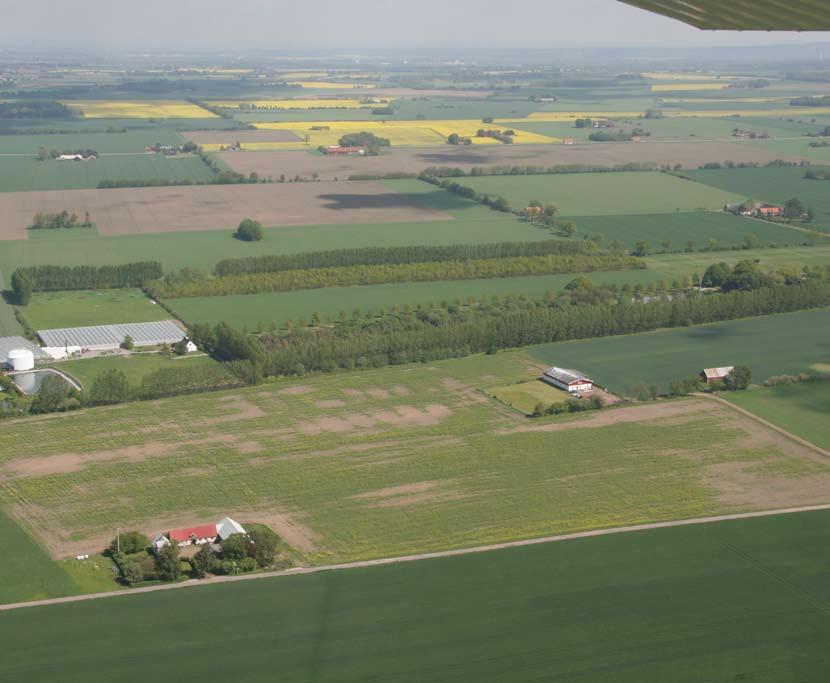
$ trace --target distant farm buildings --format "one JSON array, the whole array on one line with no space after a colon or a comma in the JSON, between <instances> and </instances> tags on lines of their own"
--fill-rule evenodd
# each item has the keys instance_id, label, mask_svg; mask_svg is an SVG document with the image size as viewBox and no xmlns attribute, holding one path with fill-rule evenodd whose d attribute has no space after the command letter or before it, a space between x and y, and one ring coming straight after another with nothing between
<instances>
[{"instance_id":1,"label":"distant farm buildings","mask_svg":"<svg viewBox=\"0 0 830 683\"><path fill-rule=\"evenodd\" d=\"M593 380L576 370L556 367L555 366L545 370L542 380L558 388L566 391L570 393L580 393L592 391L593 387Z\"/></svg>"},{"instance_id":2,"label":"distant farm buildings","mask_svg":"<svg viewBox=\"0 0 830 683\"><path fill-rule=\"evenodd\" d=\"M331 145L322 148L323 153L330 156L347 155L365 155L365 148L357 147L335 145Z\"/></svg>"},{"instance_id":3,"label":"distant farm buildings","mask_svg":"<svg viewBox=\"0 0 830 683\"><path fill-rule=\"evenodd\" d=\"M92 155L85 157L81 154L61 154L54 158L58 161L86 161L98 159L96 155Z\"/></svg>"},{"instance_id":4,"label":"distant farm buildings","mask_svg":"<svg viewBox=\"0 0 830 683\"><path fill-rule=\"evenodd\" d=\"M176 321L167 320L158 322L136 323L42 330L38 330L38 335L49 353L48 349L97 350L97 351L118 349L128 335L136 347L169 345L182 341L185 333L181 326Z\"/></svg>"},{"instance_id":5,"label":"distant farm buildings","mask_svg":"<svg viewBox=\"0 0 830 683\"><path fill-rule=\"evenodd\" d=\"M206 524L174 529L157 534L152 541L152 547L154 551L158 551L175 542L179 548L183 548L192 545L198 545L211 544L223 541L235 534L246 534L245 529L238 523L229 517L225 517L215 524Z\"/></svg>"},{"instance_id":6,"label":"distant farm buildings","mask_svg":"<svg viewBox=\"0 0 830 683\"><path fill-rule=\"evenodd\" d=\"M702 379L707 383L725 380L734 369L733 365L724 367L710 368L704 369L701 373Z\"/></svg>"},{"instance_id":7,"label":"distant farm buildings","mask_svg":"<svg viewBox=\"0 0 830 683\"><path fill-rule=\"evenodd\" d=\"M783 207L778 205L758 202L746 202L742 204L730 204L726 206L726 210L739 215L745 216L768 217L777 217L783 215Z\"/></svg>"}]
</instances>

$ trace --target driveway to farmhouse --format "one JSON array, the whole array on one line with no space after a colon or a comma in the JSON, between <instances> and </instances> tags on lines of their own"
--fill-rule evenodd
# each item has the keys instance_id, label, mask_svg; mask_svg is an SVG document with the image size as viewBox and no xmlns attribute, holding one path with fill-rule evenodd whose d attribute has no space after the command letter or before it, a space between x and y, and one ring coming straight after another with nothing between
<instances>
[{"instance_id":1,"label":"driveway to farmhouse","mask_svg":"<svg viewBox=\"0 0 830 683\"><path fill-rule=\"evenodd\" d=\"M0 611L11 610L116 597L122 597L145 593L235 582L284 577L296 575L372 567L424 560L445 558L498 550L616 534L709 523L830 509L830 504L750 512L628 526L574 533L460 549L331 565L300 567L285 570L237 576L227 576L198 580L193 579L177 583L129 590L112 591L99 593L0 605Z\"/></svg>"}]
</instances>

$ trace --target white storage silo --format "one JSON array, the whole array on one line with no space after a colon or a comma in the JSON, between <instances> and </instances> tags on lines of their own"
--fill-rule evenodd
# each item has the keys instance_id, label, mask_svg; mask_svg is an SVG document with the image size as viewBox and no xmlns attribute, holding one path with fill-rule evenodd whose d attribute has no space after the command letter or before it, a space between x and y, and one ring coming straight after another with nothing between
<instances>
[{"instance_id":1,"label":"white storage silo","mask_svg":"<svg viewBox=\"0 0 830 683\"><path fill-rule=\"evenodd\" d=\"M34 355L32 351L27 349L13 349L8 352L7 361L13 371L17 372L31 370L34 368Z\"/></svg>"}]
</instances>

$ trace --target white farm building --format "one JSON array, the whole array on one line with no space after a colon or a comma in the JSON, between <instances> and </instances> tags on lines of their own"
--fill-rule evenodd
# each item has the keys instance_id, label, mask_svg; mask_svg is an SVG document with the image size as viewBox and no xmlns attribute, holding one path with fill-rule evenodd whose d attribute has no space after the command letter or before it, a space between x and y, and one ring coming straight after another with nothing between
<instances>
[{"instance_id":1,"label":"white farm building","mask_svg":"<svg viewBox=\"0 0 830 683\"><path fill-rule=\"evenodd\" d=\"M593 390L593 380L576 370L556 367L555 366L545 370L542 380L560 389L573 393L581 393Z\"/></svg>"}]
</instances>

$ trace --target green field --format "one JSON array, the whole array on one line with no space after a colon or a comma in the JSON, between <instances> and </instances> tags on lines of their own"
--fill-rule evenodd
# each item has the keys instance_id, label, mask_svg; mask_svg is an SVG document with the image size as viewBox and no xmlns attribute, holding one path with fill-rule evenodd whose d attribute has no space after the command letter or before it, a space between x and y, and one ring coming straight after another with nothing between
<instances>
[{"instance_id":1,"label":"green field","mask_svg":"<svg viewBox=\"0 0 830 683\"><path fill-rule=\"evenodd\" d=\"M0 541L4 550L4 560L0 565L0 603L12 602L62 596L80 592L80 587L58 564L51 560L45 551L6 514L0 508Z\"/></svg>"},{"instance_id":2,"label":"green field","mask_svg":"<svg viewBox=\"0 0 830 683\"><path fill-rule=\"evenodd\" d=\"M497 176L464 178L462 184L482 193L507 197L514 209L524 208L533 200L556 203L562 216L582 216L659 213L705 210L719 210L728 203L744 201L747 197L711 188L666 174L654 172L614 172L610 173L560 174L524 176Z\"/></svg>"},{"instance_id":3,"label":"green field","mask_svg":"<svg viewBox=\"0 0 830 683\"><path fill-rule=\"evenodd\" d=\"M270 525L310 563L343 561L469 546L556 533L757 508L768 503L761 493L776 486L783 467L789 476L830 477L830 464L823 465L758 433L751 441L730 410L694 399L616 409L600 414L531 420L487 397L482 390L536 377L539 369L524 353L513 352L426 364L274 382L251 388L94 409L48 419L7 421L0 430L0 506L19 514L22 523L39 538L48 539L57 557L99 552L114 527L137 528L151 534L165 527L224 514ZM827 490L813 487L778 496L781 503L823 502ZM732 472L741 472L741 495L734 495Z\"/></svg>"},{"instance_id":4,"label":"green field","mask_svg":"<svg viewBox=\"0 0 830 683\"><path fill-rule=\"evenodd\" d=\"M754 389L750 391L724 395L732 402L787 430L800 436L825 449L830 449L830 386L830 382L815 382L784 385Z\"/></svg>"},{"instance_id":5,"label":"green field","mask_svg":"<svg viewBox=\"0 0 830 683\"><path fill-rule=\"evenodd\" d=\"M206 355L174 357L162 355L158 353L134 353L129 355L120 355L102 356L86 359L62 361L53 365L78 380L84 388L89 387L94 379L105 370L116 369L123 371L127 376L131 386L139 386L144 376L153 372L172 368L211 365L217 362L210 357Z\"/></svg>"},{"instance_id":6,"label":"green field","mask_svg":"<svg viewBox=\"0 0 830 683\"><path fill-rule=\"evenodd\" d=\"M567 393L537 379L501 386L485 388L486 393L508 406L528 415L532 413L537 405L541 403L546 407L555 403L564 403L568 397Z\"/></svg>"},{"instance_id":7,"label":"green field","mask_svg":"<svg viewBox=\"0 0 830 683\"><path fill-rule=\"evenodd\" d=\"M88 161L39 161L32 157L10 156L0 157L0 191L7 192L45 190L87 189L96 188L101 180L145 180L152 179L205 181L213 177L213 173L198 156L166 157L162 155L144 153L104 156Z\"/></svg>"},{"instance_id":8,"label":"green field","mask_svg":"<svg viewBox=\"0 0 830 683\"><path fill-rule=\"evenodd\" d=\"M727 169L689 171L684 173L700 183L738 194L744 198L749 197L763 201L781 203L792 197L799 198L805 206L812 207L816 215L814 225L825 230L830 230L830 181L804 179L805 169L798 167L790 168L779 168Z\"/></svg>"},{"instance_id":9,"label":"green field","mask_svg":"<svg viewBox=\"0 0 830 683\"><path fill-rule=\"evenodd\" d=\"M200 322L227 322L241 329L246 324L251 330L260 322L270 325L273 321L281 326L288 318L295 322L302 317L308 322L315 311L324 319L336 319L343 310L351 317L356 307L364 315L369 311L379 315L381 308L389 310L393 307L439 304L444 301L452 303L457 299L463 302L472 296L478 300L524 294L531 298L542 298L548 290L558 294L577 274L560 274L554 275L408 283L399 283L363 286L323 288L247 295L172 299L164 301L188 324ZM659 280L655 273L645 270L585 273L586 277L598 284L650 284Z\"/></svg>"},{"instance_id":10,"label":"green field","mask_svg":"<svg viewBox=\"0 0 830 683\"><path fill-rule=\"evenodd\" d=\"M612 240L619 240L632 248L637 241L646 240L653 251L666 251L663 241L671 242L667 250L684 250L691 239L695 250L707 248L710 240L715 240L716 248L734 247L739 248L743 246L748 235L753 237L754 244L786 246L811 242L810 236L803 232L770 222L757 220L720 211L716 212L699 212L631 215L583 216L574 221L577 226L577 237L588 237L599 234L604 236L603 246L607 246Z\"/></svg>"},{"instance_id":11,"label":"green field","mask_svg":"<svg viewBox=\"0 0 830 683\"><path fill-rule=\"evenodd\" d=\"M35 293L23 312L31 327L36 330L140 322L152 322L169 319L170 315L158 305L151 302L140 289L122 289L67 291Z\"/></svg>"},{"instance_id":12,"label":"green field","mask_svg":"<svg viewBox=\"0 0 830 683\"><path fill-rule=\"evenodd\" d=\"M655 383L665 391L671 381L697 374L705 368L747 364L753 370L753 381L760 382L774 375L793 374L808 370L813 363L830 363L830 350L826 341L830 332L830 310L826 308L638 334L550 344L532 348L531 355L550 365L578 368L615 393L624 393L635 385Z\"/></svg>"},{"instance_id":13,"label":"green field","mask_svg":"<svg viewBox=\"0 0 830 683\"><path fill-rule=\"evenodd\" d=\"M18 135L0 135L0 154L22 154L34 157L41 146L59 152L91 149L101 154L122 153L143 153L146 147L155 143L167 145L181 145L185 141L176 131L165 128L130 129L124 132L110 133L44 134Z\"/></svg>"},{"instance_id":14,"label":"green field","mask_svg":"<svg viewBox=\"0 0 830 683\"><path fill-rule=\"evenodd\" d=\"M295 253L308 251L376 246L443 245L511 241L529 241L551 239L547 231L519 221L512 215L499 214L472 204L476 210L454 220L408 223L331 225L265 228L262 242L248 243L234 239L230 231L183 232L103 237L94 233L65 230L43 230L43 238L2 242L0 246L0 269L8 282L15 267L33 265L106 265L148 260L160 260L167 272L187 266L209 272L220 259L258 255Z\"/></svg>"},{"instance_id":15,"label":"green field","mask_svg":"<svg viewBox=\"0 0 830 683\"><path fill-rule=\"evenodd\" d=\"M0 337L7 336L15 336L22 335L23 331L15 316L14 308L3 298L2 293L0 293Z\"/></svg>"},{"instance_id":16,"label":"green field","mask_svg":"<svg viewBox=\"0 0 830 683\"><path fill-rule=\"evenodd\" d=\"M814 163L821 164L825 164L830 163L830 146L826 147L811 147L810 143L822 142L827 140L824 138L801 138L789 140L772 140L764 141L762 144L773 152L783 155L796 155L806 157L815 160Z\"/></svg>"},{"instance_id":17,"label":"green field","mask_svg":"<svg viewBox=\"0 0 830 683\"><path fill-rule=\"evenodd\" d=\"M822 511L576 540L453 558L312 575L260 580L9 612L0 621L0 636L13 656L0 659L0 678L34 683L60 681L145 681L146 667L125 665L123 643L130 643L130 656L137 662L165 661L165 674L183 683L228 676L249 683L279 679L305 681L432 683L450 680L462 683L534 683L541 681L716 683L751 680L755 683L823 683L830 661L825 642L830 637L825 606L830 598L826 574L830 550L825 540L830 514Z\"/></svg>"}]
</instances>

